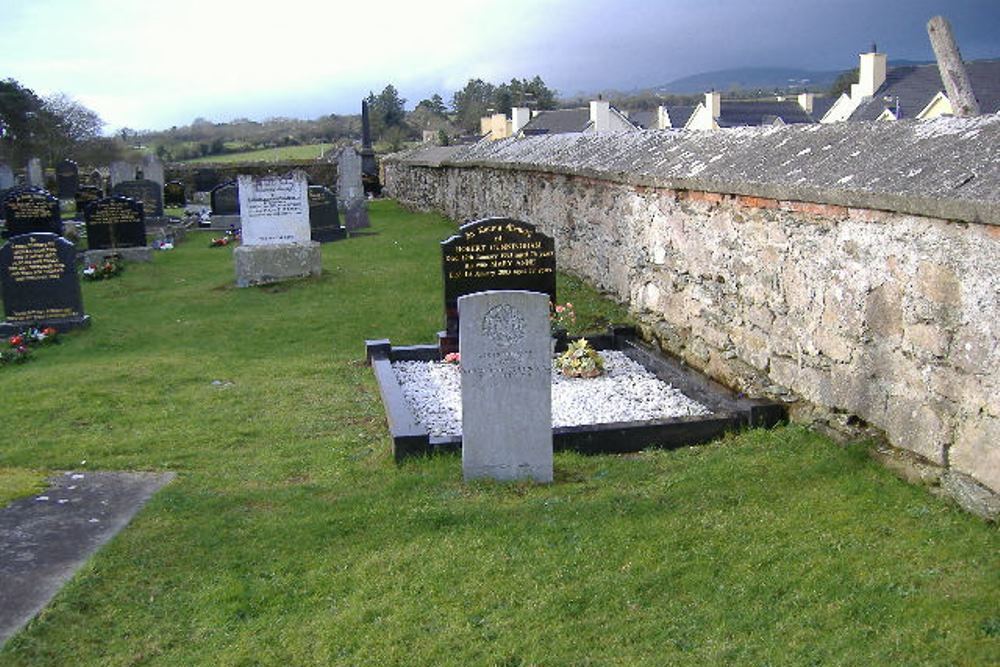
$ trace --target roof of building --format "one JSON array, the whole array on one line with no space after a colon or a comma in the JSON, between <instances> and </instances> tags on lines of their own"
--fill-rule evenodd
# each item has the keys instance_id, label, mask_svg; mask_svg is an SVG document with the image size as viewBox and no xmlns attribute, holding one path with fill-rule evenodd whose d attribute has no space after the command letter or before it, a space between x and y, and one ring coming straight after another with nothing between
<instances>
[{"instance_id":1,"label":"roof of building","mask_svg":"<svg viewBox=\"0 0 1000 667\"><path fill-rule=\"evenodd\" d=\"M672 128L683 128L690 118L696 107L694 106L668 106L667 109Z\"/></svg>"},{"instance_id":2,"label":"roof of building","mask_svg":"<svg viewBox=\"0 0 1000 667\"><path fill-rule=\"evenodd\" d=\"M525 135L550 134L558 134L578 132L582 132L590 122L590 113L589 108L576 108L572 109L562 109L538 112L522 129Z\"/></svg>"},{"instance_id":3,"label":"roof of building","mask_svg":"<svg viewBox=\"0 0 1000 667\"><path fill-rule=\"evenodd\" d=\"M817 123L816 118L806 112L798 102L794 100L779 101L775 100L720 100L720 114L716 121L720 127L732 127L770 125L779 119L785 124Z\"/></svg>"},{"instance_id":4,"label":"roof of building","mask_svg":"<svg viewBox=\"0 0 1000 667\"><path fill-rule=\"evenodd\" d=\"M829 111L837 101L837 97L827 96L823 96L821 97L814 97L813 102L813 108L811 114L812 117L818 121Z\"/></svg>"},{"instance_id":5,"label":"roof of building","mask_svg":"<svg viewBox=\"0 0 1000 667\"><path fill-rule=\"evenodd\" d=\"M971 118L940 118L926 121L872 122L735 128L710 132L649 131L619 134L567 134L485 142L455 149L447 158L440 149L425 148L384 158L386 163L437 164L445 167L521 169L592 177L596 175L633 184L682 190L696 190L893 211L943 218L1000 225L1000 162L997 158L1000 141L1000 114L990 114Z\"/></svg>"},{"instance_id":6,"label":"roof of building","mask_svg":"<svg viewBox=\"0 0 1000 667\"><path fill-rule=\"evenodd\" d=\"M627 116L630 121L641 129L657 129L658 124L657 119L658 116L657 111L649 111L641 110L639 111L629 111Z\"/></svg>"},{"instance_id":7,"label":"roof of building","mask_svg":"<svg viewBox=\"0 0 1000 667\"><path fill-rule=\"evenodd\" d=\"M938 92L946 92L937 64L931 65L893 67L887 73L886 80L871 99L861 104L851 116L849 120L875 120L888 108L898 119L914 118L927 106ZM1000 110L1000 60L982 60L965 63L967 72L982 113L994 113Z\"/></svg>"}]
</instances>

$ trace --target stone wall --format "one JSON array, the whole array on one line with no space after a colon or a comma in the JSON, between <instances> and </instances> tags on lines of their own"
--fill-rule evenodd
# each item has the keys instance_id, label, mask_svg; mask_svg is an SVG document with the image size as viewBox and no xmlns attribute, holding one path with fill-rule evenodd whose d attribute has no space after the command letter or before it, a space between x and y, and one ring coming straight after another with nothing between
<instances>
[{"instance_id":1,"label":"stone wall","mask_svg":"<svg viewBox=\"0 0 1000 667\"><path fill-rule=\"evenodd\" d=\"M439 210L457 221L504 214L529 221L556 238L558 265L631 307L647 338L731 386L751 394L778 396L789 402L793 419L824 424L850 434L875 430L894 447L886 457L949 493L980 515L996 516L1000 505L1000 207L1000 117L968 121L943 120L919 124L841 125L831 129L794 128L709 133L653 132L631 142L619 134L617 143L578 135L492 142L492 147L430 149L384 161L388 193L410 207ZM721 162L714 175L702 173Z\"/></svg>"}]
</instances>

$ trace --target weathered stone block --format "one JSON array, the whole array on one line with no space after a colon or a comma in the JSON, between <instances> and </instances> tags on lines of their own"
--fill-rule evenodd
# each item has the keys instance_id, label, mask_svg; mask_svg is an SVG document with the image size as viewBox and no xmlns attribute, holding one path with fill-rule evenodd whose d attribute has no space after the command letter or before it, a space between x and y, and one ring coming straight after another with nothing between
<instances>
[{"instance_id":1,"label":"weathered stone block","mask_svg":"<svg viewBox=\"0 0 1000 667\"><path fill-rule=\"evenodd\" d=\"M963 420L956 435L955 442L949 453L949 460L951 467L972 477L995 492L1000 494L1000 418L984 414Z\"/></svg>"},{"instance_id":2,"label":"weathered stone block","mask_svg":"<svg viewBox=\"0 0 1000 667\"><path fill-rule=\"evenodd\" d=\"M118 255L126 262L151 262L153 257L154 252L153 247L143 246L110 249L88 250L83 253L83 262L85 265L98 264L104 261L104 259L114 255Z\"/></svg>"},{"instance_id":3,"label":"weathered stone block","mask_svg":"<svg viewBox=\"0 0 1000 667\"><path fill-rule=\"evenodd\" d=\"M944 454L945 446L950 440L947 424L939 410L924 402L918 394L908 396L892 396L888 399L885 429L890 441L923 457L934 464L943 466L946 462Z\"/></svg>"},{"instance_id":4,"label":"weathered stone block","mask_svg":"<svg viewBox=\"0 0 1000 667\"><path fill-rule=\"evenodd\" d=\"M237 287L248 287L254 285L273 283L291 279L321 275L321 257L320 244L314 241L307 244L295 244L244 246L237 247L234 251L236 282Z\"/></svg>"}]
</instances>

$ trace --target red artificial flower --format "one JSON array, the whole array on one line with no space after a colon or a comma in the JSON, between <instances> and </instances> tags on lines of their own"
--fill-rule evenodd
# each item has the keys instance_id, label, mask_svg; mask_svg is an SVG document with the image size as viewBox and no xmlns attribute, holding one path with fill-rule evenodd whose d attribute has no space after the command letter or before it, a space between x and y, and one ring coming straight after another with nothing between
<instances>
[{"instance_id":1,"label":"red artificial flower","mask_svg":"<svg viewBox=\"0 0 1000 667\"><path fill-rule=\"evenodd\" d=\"M48 337L49 336L53 336L57 334L57 330L53 327L47 327L42 330L43 334Z\"/></svg>"},{"instance_id":2,"label":"red artificial flower","mask_svg":"<svg viewBox=\"0 0 1000 667\"><path fill-rule=\"evenodd\" d=\"M24 340L22 335L16 335L9 338L9 342L12 347L17 347L22 345Z\"/></svg>"}]
</instances>

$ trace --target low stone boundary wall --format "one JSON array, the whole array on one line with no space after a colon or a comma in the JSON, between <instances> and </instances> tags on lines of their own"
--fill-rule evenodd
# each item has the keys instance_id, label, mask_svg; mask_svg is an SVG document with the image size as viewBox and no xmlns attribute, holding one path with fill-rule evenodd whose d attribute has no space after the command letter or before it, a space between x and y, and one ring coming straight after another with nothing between
<instances>
[{"instance_id":1,"label":"low stone boundary wall","mask_svg":"<svg viewBox=\"0 0 1000 667\"><path fill-rule=\"evenodd\" d=\"M555 238L559 267L579 276L631 308L648 339L732 387L751 395L780 397L789 402L793 419L824 424L853 435L868 431L882 434L894 448L888 457L957 498L966 507L989 517L1000 511L1000 185L1000 117L974 119L749 130L709 133L641 132L639 138L573 135L535 138L395 156L384 161L386 192L406 205L441 212L459 221L497 215L526 219Z\"/></svg>"}]
</instances>

